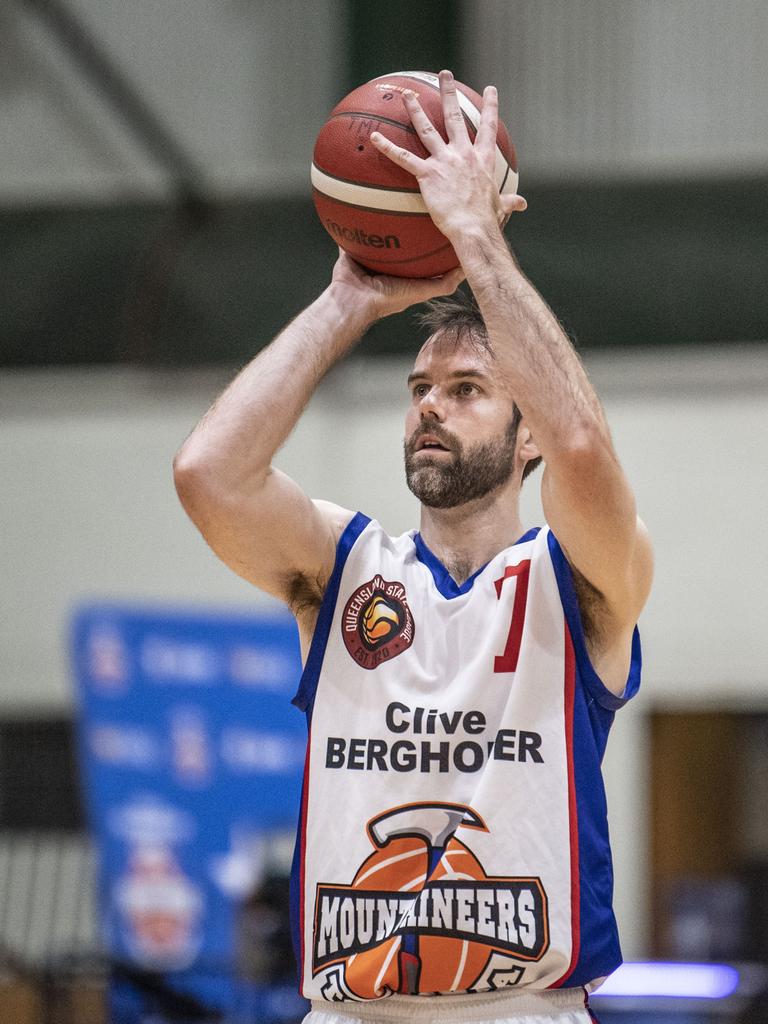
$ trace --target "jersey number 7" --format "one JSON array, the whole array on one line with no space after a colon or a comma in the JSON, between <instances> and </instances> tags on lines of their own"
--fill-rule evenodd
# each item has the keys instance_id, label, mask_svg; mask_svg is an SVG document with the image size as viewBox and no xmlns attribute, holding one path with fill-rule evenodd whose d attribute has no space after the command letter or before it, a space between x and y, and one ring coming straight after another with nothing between
<instances>
[{"instance_id":1,"label":"jersey number 7","mask_svg":"<svg viewBox=\"0 0 768 1024\"><path fill-rule=\"evenodd\" d=\"M514 566L507 566L502 577L494 582L498 598L500 599L503 584L508 578L516 577L516 586L512 614L508 636L503 654L496 656L494 660L494 672L499 673L516 671L521 644L526 609L530 564L530 558Z\"/></svg>"}]
</instances>

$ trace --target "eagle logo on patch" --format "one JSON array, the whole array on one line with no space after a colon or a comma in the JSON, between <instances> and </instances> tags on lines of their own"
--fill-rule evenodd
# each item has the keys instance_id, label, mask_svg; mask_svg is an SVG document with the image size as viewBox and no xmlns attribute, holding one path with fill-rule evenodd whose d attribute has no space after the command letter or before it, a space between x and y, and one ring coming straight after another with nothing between
<instances>
[{"instance_id":1,"label":"eagle logo on patch","mask_svg":"<svg viewBox=\"0 0 768 1024\"><path fill-rule=\"evenodd\" d=\"M345 606L341 626L344 643L352 658L364 669L374 669L381 663L398 655L411 646L414 636L414 621L407 602L404 584L396 581L391 582L376 574L374 578L356 589Z\"/></svg>"}]
</instances>

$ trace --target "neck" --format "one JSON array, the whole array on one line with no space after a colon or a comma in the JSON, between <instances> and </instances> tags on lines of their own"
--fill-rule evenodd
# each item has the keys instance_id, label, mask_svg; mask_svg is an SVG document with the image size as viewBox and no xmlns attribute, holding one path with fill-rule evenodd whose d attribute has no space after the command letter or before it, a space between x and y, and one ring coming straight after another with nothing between
<instances>
[{"instance_id":1,"label":"neck","mask_svg":"<svg viewBox=\"0 0 768 1024\"><path fill-rule=\"evenodd\" d=\"M425 543L446 567L455 581L460 584L502 550L516 542L524 532L519 513L519 485L500 488L481 499L448 509L437 509L421 505L420 533Z\"/></svg>"}]
</instances>

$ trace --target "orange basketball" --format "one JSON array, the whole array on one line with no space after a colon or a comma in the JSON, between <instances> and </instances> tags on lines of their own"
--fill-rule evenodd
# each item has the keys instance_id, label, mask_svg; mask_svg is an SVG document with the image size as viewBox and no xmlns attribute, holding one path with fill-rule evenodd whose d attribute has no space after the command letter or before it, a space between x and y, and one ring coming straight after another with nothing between
<instances>
[{"instance_id":1,"label":"orange basketball","mask_svg":"<svg viewBox=\"0 0 768 1024\"><path fill-rule=\"evenodd\" d=\"M451 244L437 228L428 213L415 178L383 155L370 142L370 134L376 130L420 157L429 156L412 125L402 97L403 90L413 89L430 120L446 139L437 74L407 70L378 77L349 93L333 110L316 139L311 175L315 205L322 224L336 243L362 265L374 271L402 277L422 278L441 275L459 264ZM501 193L516 193L518 180L516 152L504 124L498 123L495 178ZM470 139L474 140L480 118L481 96L457 81L458 95Z\"/></svg>"}]
</instances>

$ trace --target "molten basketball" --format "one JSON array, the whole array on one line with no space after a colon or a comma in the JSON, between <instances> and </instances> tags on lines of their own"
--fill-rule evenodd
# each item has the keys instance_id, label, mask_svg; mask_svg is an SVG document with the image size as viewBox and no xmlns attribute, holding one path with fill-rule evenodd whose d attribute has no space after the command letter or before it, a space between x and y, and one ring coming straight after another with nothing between
<instances>
[{"instance_id":1,"label":"molten basketball","mask_svg":"<svg viewBox=\"0 0 768 1024\"><path fill-rule=\"evenodd\" d=\"M429 155L413 127L401 94L408 88L415 92L423 110L447 142L437 75L425 72L405 71L379 77L351 92L334 108L316 139L311 174L314 201L321 222L335 242L358 262L372 271L401 277L424 278L443 274L459 265L451 244L434 224L423 201L415 177L392 162L370 143L370 134L376 130L423 159ZM518 176L515 150L505 126L499 121L497 137L495 179L501 193L510 194L517 192ZM470 140L474 141L480 118L481 96L461 83L455 82Z\"/></svg>"}]
</instances>

